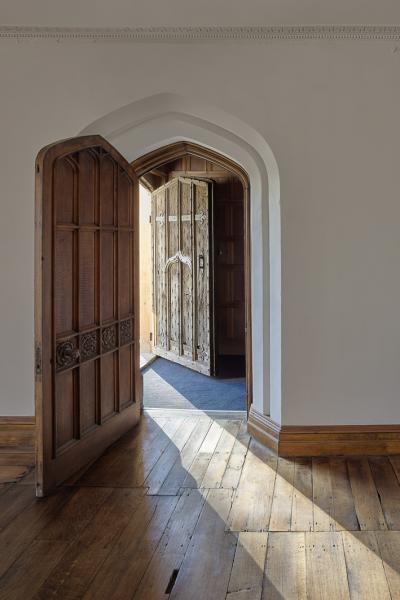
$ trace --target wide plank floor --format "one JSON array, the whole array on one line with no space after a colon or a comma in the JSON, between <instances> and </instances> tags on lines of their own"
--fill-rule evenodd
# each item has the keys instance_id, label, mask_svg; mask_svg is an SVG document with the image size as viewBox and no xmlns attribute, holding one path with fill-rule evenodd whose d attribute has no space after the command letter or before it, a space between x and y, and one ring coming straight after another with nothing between
<instances>
[{"instance_id":1,"label":"wide plank floor","mask_svg":"<svg viewBox=\"0 0 400 600\"><path fill-rule=\"evenodd\" d=\"M199 411L165 412L146 413L140 425L113 446L85 472L77 474L49 498L39 500L34 497L33 473L23 478L5 465L0 467L0 600L54 599L213 600L372 599L400 599L400 457L384 457L289 459L279 458L250 438L240 417L213 418Z\"/></svg>"}]
</instances>

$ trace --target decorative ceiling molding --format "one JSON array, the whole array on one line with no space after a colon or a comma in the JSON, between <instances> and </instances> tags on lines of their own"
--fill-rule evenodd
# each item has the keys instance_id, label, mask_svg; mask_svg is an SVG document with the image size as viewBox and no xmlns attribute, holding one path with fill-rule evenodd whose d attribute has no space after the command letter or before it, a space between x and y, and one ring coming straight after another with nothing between
<instances>
[{"instance_id":1,"label":"decorative ceiling molding","mask_svg":"<svg viewBox=\"0 0 400 600\"><path fill-rule=\"evenodd\" d=\"M282 26L236 27L154 27L120 28L87 28L0 26L0 38L21 40L38 39L61 41L77 41L142 42L197 42L220 41L259 41L282 40L369 40L400 41L400 25L298 25L292 26L284 25Z\"/></svg>"}]
</instances>

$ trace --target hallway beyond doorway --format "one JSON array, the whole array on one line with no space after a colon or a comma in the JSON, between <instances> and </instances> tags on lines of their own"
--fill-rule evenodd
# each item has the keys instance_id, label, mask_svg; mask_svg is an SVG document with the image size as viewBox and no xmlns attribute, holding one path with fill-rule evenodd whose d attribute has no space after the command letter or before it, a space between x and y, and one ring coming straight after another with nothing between
<instances>
[{"instance_id":1,"label":"hallway beyond doorway","mask_svg":"<svg viewBox=\"0 0 400 600\"><path fill-rule=\"evenodd\" d=\"M228 378L231 373L227 373L227 378L209 377L162 358L159 358L143 371L144 387L144 408L198 409L203 410L246 410L246 386L244 377L234 378Z\"/></svg>"}]
</instances>

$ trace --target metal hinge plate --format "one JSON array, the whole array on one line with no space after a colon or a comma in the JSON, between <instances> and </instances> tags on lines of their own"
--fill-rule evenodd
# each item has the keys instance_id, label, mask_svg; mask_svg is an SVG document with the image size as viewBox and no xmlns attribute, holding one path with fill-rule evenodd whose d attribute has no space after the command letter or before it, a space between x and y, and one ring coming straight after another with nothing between
<instances>
[{"instance_id":1,"label":"metal hinge plate","mask_svg":"<svg viewBox=\"0 0 400 600\"><path fill-rule=\"evenodd\" d=\"M35 374L36 378L40 378L42 374L42 350L40 345L37 345L35 349Z\"/></svg>"}]
</instances>

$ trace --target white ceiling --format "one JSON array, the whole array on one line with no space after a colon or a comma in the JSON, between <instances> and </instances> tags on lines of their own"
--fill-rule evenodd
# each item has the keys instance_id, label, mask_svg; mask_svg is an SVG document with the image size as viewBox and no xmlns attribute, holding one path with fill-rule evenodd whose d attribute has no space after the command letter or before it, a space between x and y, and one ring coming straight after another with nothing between
<instances>
[{"instance_id":1,"label":"white ceiling","mask_svg":"<svg viewBox=\"0 0 400 600\"><path fill-rule=\"evenodd\" d=\"M0 0L0 25L86 27L196 26L285 25L316 24L400 24L400 0L139 0Z\"/></svg>"}]
</instances>

